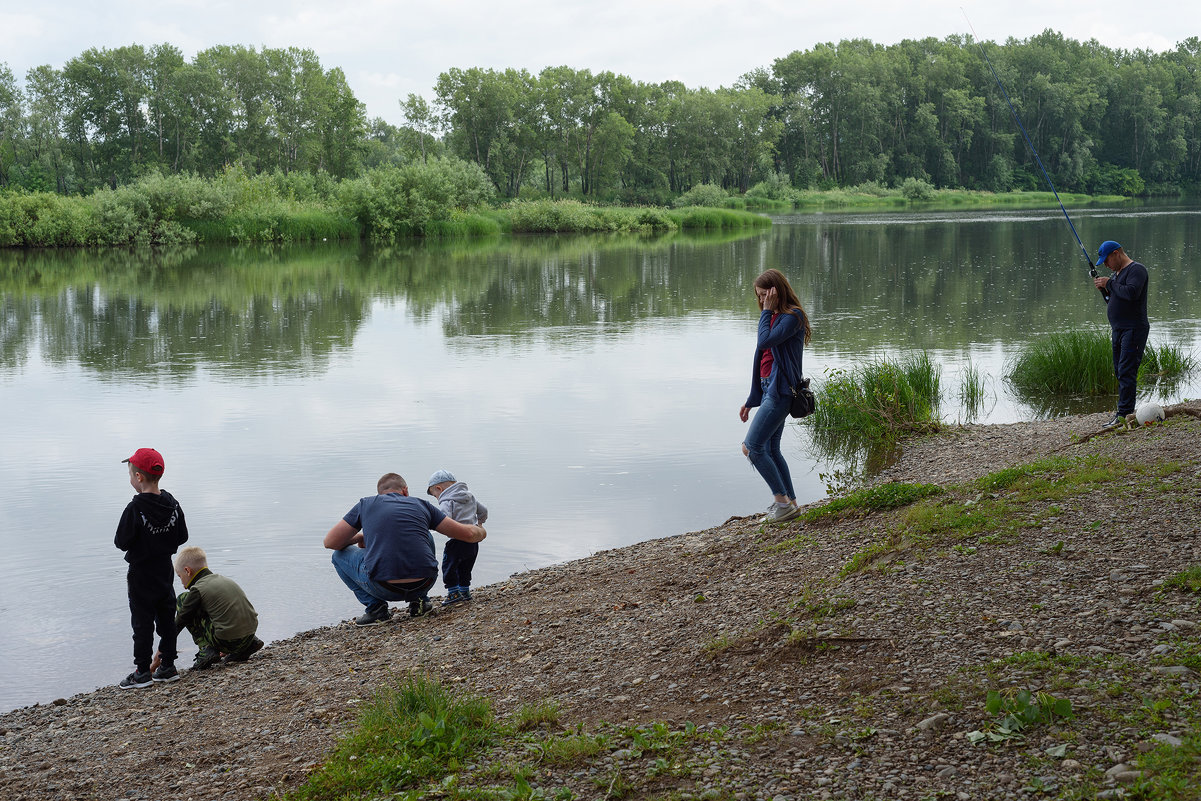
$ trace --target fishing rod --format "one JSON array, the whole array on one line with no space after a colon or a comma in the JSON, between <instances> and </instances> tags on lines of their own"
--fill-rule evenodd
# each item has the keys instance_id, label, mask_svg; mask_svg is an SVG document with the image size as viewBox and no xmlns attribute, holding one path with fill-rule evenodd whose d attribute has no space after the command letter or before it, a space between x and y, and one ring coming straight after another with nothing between
<instances>
[{"instance_id":1,"label":"fishing rod","mask_svg":"<svg viewBox=\"0 0 1201 801\"><path fill-rule=\"evenodd\" d=\"M1033 156L1047 183L1050 187L1063 214L1089 266L1089 275L1095 279L1098 275L1097 270L1087 249L1083 244L1072 221L1060 199L1059 195L1036 150L1011 100L984 49L965 11L961 8L965 18L983 58L994 78L1007 103L1012 115L1022 134L1028 149ZM1097 288L1107 302L1110 294L1105 288Z\"/></svg>"}]
</instances>

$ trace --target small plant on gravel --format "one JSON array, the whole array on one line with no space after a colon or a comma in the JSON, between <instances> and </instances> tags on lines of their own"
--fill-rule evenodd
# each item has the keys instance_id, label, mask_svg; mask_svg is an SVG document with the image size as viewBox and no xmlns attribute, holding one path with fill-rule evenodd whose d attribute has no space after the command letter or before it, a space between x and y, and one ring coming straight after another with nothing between
<instances>
[{"instance_id":1,"label":"small plant on gravel","mask_svg":"<svg viewBox=\"0 0 1201 801\"><path fill-rule=\"evenodd\" d=\"M723 652L731 647L735 644L735 640L724 634L722 634L707 642L704 646L704 650L711 656L715 656Z\"/></svg>"},{"instance_id":2,"label":"small plant on gravel","mask_svg":"<svg viewBox=\"0 0 1201 801\"><path fill-rule=\"evenodd\" d=\"M891 482L882 485L861 489L844 496L831 499L826 503L807 510L801 517L806 520L812 521L846 512L867 512L888 510L903 507L923 498L934 496L945 491L937 485Z\"/></svg>"},{"instance_id":3,"label":"small plant on gravel","mask_svg":"<svg viewBox=\"0 0 1201 801\"><path fill-rule=\"evenodd\" d=\"M527 746L537 754L543 763L562 766L578 764L596 755L608 747L609 738L603 734L589 735L579 732L568 735L552 735L540 740L534 741Z\"/></svg>"},{"instance_id":4,"label":"small plant on gravel","mask_svg":"<svg viewBox=\"0 0 1201 801\"><path fill-rule=\"evenodd\" d=\"M1074 717L1070 700L1057 698L1046 692L1032 693L1025 689L1000 691L991 690L987 692L985 708L988 714L999 719L986 726L984 731L978 730L967 733L966 738L973 744L984 742L998 742L1024 737L1022 732L1031 726Z\"/></svg>"},{"instance_id":5,"label":"small plant on gravel","mask_svg":"<svg viewBox=\"0 0 1201 801\"><path fill-rule=\"evenodd\" d=\"M1186 592L1195 593L1201 593L1201 565L1194 565L1168 578L1162 585L1164 589L1174 589Z\"/></svg>"},{"instance_id":6,"label":"small plant on gravel","mask_svg":"<svg viewBox=\"0 0 1201 801\"><path fill-rule=\"evenodd\" d=\"M524 704L514 715L511 724L515 730L519 732L532 730L547 725L556 725L560 719L560 710L557 703L543 700L534 704Z\"/></svg>"},{"instance_id":7,"label":"small plant on gravel","mask_svg":"<svg viewBox=\"0 0 1201 801\"><path fill-rule=\"evenodd\" d=\"M519 772L514 778L512 788L505 788L500 791L499 798L503 801L545 801L548 797L542 789L531 786L524 772Z\"/></svg>"}]
</instances>

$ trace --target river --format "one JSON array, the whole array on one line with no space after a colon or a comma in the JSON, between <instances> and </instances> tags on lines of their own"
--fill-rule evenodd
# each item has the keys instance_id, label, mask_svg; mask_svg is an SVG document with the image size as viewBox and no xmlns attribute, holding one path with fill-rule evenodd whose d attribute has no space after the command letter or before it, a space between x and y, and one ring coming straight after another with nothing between
<instances>
[{"instance_id":1,"label":"river","mask_svg":"<svg viewBox=\"0 0 1201 801\"><path fill-rule=\"evenodd\" d=\"M1112 410L1114 398L1032 399L1015 396L1004 379L1008 362L1034 336L1076 328L1105 330L1104 307L1059 210L778 216L769 232L664 238L524 237L387 247L341 244L190 248L178 251L0 252L0 539L6 558L0 590L0 711L113 684L132 668L122 555L112 544L116 522L132 494L122 460L143 445L160 449L168 466L162 483L185 508L193 543L206 549L213 569L244 586L260 614L260 635L269 641L349 618L362 610L334 575L322 536L384 472L398 471L419 494L431 472L444 467L466 482L491 512L473 583L479 587L518 572L641 541L709 527L762 509L771 498L738 450L745 428L736 414L748 391L756 314L751 282L767 266L785 270L811 316L814 330L805 371L815 378L866 359L928 351L943 368L945 421L1008 422L1055 414ZM1201 209L1161 206L1072 211L1090 253L1102 239L1116 239L1151 269L1152 344L1172 343L1201 356L1201 289L1195 271ZM785 441L801 501L819 500L851 466L814 450L804 426L791 427ZM984 373L988 399L974 417L956 401L961 373L969 363ZM1201 376L1144 398L1164 402L1199 396ZM196 652L185 632L180 665Z\"/></svg>"}]
</instances>

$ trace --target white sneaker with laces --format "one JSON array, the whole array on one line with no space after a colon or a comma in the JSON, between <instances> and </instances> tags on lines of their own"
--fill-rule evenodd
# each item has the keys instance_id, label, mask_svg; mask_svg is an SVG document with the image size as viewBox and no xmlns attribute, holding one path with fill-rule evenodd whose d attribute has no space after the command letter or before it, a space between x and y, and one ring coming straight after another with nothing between
<instances>
[{"instance_id":1,"label":"white sneaker with laces","mask_svg":"<svg viewBox=\"0 0 1201 801\"><path fill-rule=\"evenodd\" d=\"M783 504L774 502L765 519L766 523L776 523L785 522L793 519L800 514L800 509L791 501Z\"/></svg>"}]
</instances>

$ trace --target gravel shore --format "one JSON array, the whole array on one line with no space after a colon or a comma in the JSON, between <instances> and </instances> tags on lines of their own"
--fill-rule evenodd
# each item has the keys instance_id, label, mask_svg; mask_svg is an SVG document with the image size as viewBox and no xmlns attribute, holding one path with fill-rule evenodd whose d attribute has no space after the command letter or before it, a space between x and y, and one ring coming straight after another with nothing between
<instances>
[{"instance_id":1,"label":"gravel shore","mask_svg":"<svg viewBox=\"0 0 1201 801\"><path fill-rule=\"evenodd\" d=\"M875 799L1120 797L1166 765L1164 751L1195 746L1201 733L1201 650L1198 596L1174 586L1173 577L1201 562L1201 404L1193 401L1161 425L1097 435L1098 415L1009 425L955 427L912 444L876 481L939 485L946 506L848 512L767 528L756 515L522 574L478 591L469 606L363 630L344 625L313 630L270 645L245 664L185 673L181 682L134 691L100 690L0 715L0 798L10 801L65 799L246 799L271 797L299 784L322 763L375 688L412 669L489 700L500 719L539 701L557 704L561 730L606 734L604 750L569 764L533 759L517 740L505 740L459 776L460 787L480 787L480 797L502 797L499 764L529 764L528 783L550 798ZM1016 737L998 736L998 717L985 710L986 692L1025 689L1072 702L1072 718L1041 722ZM974 480L1046 457L1060 457L1044 490ZM633 733L655 725L672 750L660 763ZM1185 778L1194 793L1200 768L1186 759ZM1055 471L1095 463L1098 475ZM1104 475L1116 465L1131 469L1116 482ZM947 508L958 518L931 523Z\"/></svg>"}]
</instances>

